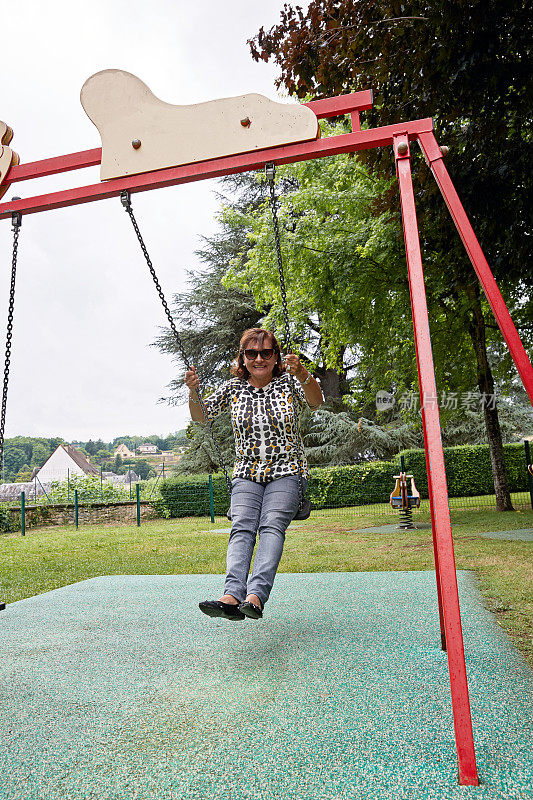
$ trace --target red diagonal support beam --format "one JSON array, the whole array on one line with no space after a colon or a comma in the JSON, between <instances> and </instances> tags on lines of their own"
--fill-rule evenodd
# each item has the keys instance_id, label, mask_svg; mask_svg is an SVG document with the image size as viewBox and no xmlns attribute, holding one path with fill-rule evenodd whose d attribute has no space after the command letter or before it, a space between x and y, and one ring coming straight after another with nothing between
<instances>
[{"instance_id":1,"label":"red diagonal support beam","mask_svg":"<svg viewBox=\"0 0 533 800\"><path fill-rule=\"evenodd\" d=\"M530 400L533 405L533 368L486 259L443 161L443 157L433 132L424 132L419 135L419 143L441 192L492 310L502 334L507 344Z\"/></svg>"},{"instance_id":2,"label":"red diagonal support beam","mask_svg":"<svg viewBox=\"0 0 533 800\"><path fill-rule=\"evenodd\" d=\"M456 572L441 433L422 263L410 163L408 136L400 135L393 140L400 194L415 339L415 345L420 388L429 489L432 500L433 523L438 557L436 568L440 575L441 595L445 629L460 785L478 785L478 780L467 681Z\"/></svg>"}]
</instances>

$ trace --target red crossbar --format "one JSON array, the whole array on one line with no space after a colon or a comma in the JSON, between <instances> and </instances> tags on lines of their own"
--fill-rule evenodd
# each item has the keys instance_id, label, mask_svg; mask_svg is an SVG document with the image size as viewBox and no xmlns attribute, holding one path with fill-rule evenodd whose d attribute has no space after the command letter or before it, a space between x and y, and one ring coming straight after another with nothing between
<instances>
[{"instance_id":1,"label":"red crossbar","mask_svg":"<svg viewBox=\"0 0 533 800\"><path fill-rule=\"evenodd\" d=\"M371 90L363 91L315 101L302 104L312 110L318 118L329 118L372 108L373 104L373 95Z\"/></svg>"},{"instance_id":2,"label":"red crossbar","mask_svg":"<svg viewBox=\"0 0 533 800\"><path fill-rule=\"evenodd\" d=\"M395 135L405 133L411 139L416 139L421 133L432 131L433 127L431 117L367 130L290 145L286 145L169 168L110 180L95 184L0 204L0 219L10 216L13 210L28 214L119 196L124 189L133 193L237 173L262 169L266 163L273 162L278 165L390 145ZM10 168L6 179L8 183L99 164L100 150L89 150ZM325 105L321 113L325 116L332 116L332 106ZM343 113L342 109L353 106L352 102L336 106L337 113Z\"/></svg>"},{"instance_id":3,"label":"red crossbar","mask_svg":"<svg viewBox=\"0 0 533 800\"><path fill-rule=\"evenodd\" d=\"M54 157L47 159L14 166L10 170L6 179L6 183L12 183L97 165L101 164L101 147L89 150L82 151L68 155ZM313 101L303 104L314 112L318 119L328 118L372 108L372 90L368 90L323 100Z\"/></svg>"}]
</instances>

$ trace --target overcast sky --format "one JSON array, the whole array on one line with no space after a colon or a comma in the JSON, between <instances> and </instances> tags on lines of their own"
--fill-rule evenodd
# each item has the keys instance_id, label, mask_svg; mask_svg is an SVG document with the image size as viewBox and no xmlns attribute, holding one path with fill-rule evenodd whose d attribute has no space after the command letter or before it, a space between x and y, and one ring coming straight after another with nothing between
<instances>
[{"instance_id":1,"label":"overcast sky","mask_svg":"<svg viewBox=\"0 0 533 800\"><path fill-rule=\"evenodd\" d=\"M170 359L151 346L166 320L129 220L117 198L28 216L23 222L20 239L6 435L61 436L68 440L105 439L128 434L167 434L188 424L188 409L159 403L177 369ZM0 118L15 131L11 147L20 155L21 163L101 146L98 133L81 106L78 93L87 78L99 70L116 67L136 74L162 100L175 104L194 103L256 91L279 101L274 82L276 71L272 65L252 62L246 42L262 26L269 27L277 22L284 0L200 0L194 4L184 0L94 0L90 3L73 0L24 0L11 7L2 20L2 57L4 68L0 100ZM185 288L184 270L200 266L194 252L201 244L200 237L216 231L216 182L207 181L133 195L134 210L167 299ZM4 199L16 195L25 197L100 180L97 167L12 186ZM0 357L3 364L12 242L11 221L0 220Z\"/></svg>"}]
</instances>

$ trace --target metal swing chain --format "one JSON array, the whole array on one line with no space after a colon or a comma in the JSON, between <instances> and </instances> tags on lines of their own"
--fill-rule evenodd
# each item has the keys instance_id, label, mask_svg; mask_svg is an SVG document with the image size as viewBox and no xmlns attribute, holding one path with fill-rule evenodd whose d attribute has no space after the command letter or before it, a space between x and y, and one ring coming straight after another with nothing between
<instances>
[{"instance_id":1,"label":"metal swing chain","mask_svg":"<svg viewBox=\"0 0 533 800\"><path fill-rule=\"evenodd\" d=\"M285 333L285 341L287 353L292 353L288 310L280 239L277 212L277 200L275 192L275 165L268 162L265 166L265 174L269 183L270 195L270 205L273 222L275 245L281 294ZM303 508L304 496L302 477L303 469L303 457L300 442L300 431L299 420L296 405L296 392L293 375L289 373L289 379L293 403L293 416L295 428L298 469L298 479L299 510Z\"/></svg>"},{"instance_id":2,"label":"metal swing chain","mask_svg":"<svg viewBox=\"0 0 533 800\"><path fill-rule=\"evenodd\" d=\"M8 312L8 317L6 341L2 399L0 421L0 474L2 469L4 456L4 437L6 414L9 377L11 354L13 323L15 292L16 273L18 252L18 242L22 218L21 212L13 212L12 217L13 243L11 279Z\"/></svg>"},{"instance_id":3,"label":"metal swing chain","mask_svg":"<svg viewBox=\"0 0 533 800\"><path fill-rule=\"evenodd\" d=\"M191 366L164 295L137 223L132 209L130 193L126 190L121 192L120 198L121 202L129 216L159 296L183 362L189 371ZM231 497L231 481L226 467L224 463L222 454L215 437L213 433L213 421L209 416L204 402L199 391L197 393L201 409L208 424L208 432L215 449L219 463L224 475L228 492Z\"/></svg>"}]
</instances>

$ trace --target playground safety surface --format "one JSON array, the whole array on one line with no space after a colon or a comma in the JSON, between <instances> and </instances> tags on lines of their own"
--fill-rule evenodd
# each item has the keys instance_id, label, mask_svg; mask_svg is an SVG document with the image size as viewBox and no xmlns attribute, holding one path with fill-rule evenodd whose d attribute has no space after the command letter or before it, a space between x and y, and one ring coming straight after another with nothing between
<instances>
[{"instance_id":1,"label":"playground safety surface","mask_svg":"<svg viewBox=\"0 0 533 800\"><path fill-rule=\"evenodd\" d=\"M456 780L456 758L446 653L441 651L434 572L369 572L365 573L279 574L263 621L231 622L206 618L197 609L198 600L217 596L222 586L221 575L118 576L95 578L8 605L0 615L0 694L3 711L0 723L0 799L5 800L145 800L351 800L451 799L522 800L533 797L533 673L488 612L469 572L458 573L475 742L481 787L458 787Z\"/></svg>"},{"instance_id":2,"label":"playground safety surface","mask_svg":"<svg viewBox=\"0 0 533 800\"><path fill-rule=\"evenodd\" d=\"M527 528L523 529L518 529L506 531L484 532L480 533L481 536L494 539L509 540L533 541L533 528Z\"/></svg>"}]
</instances>

